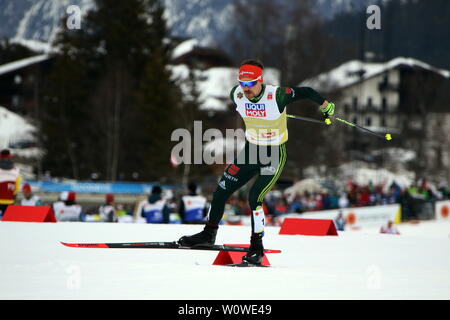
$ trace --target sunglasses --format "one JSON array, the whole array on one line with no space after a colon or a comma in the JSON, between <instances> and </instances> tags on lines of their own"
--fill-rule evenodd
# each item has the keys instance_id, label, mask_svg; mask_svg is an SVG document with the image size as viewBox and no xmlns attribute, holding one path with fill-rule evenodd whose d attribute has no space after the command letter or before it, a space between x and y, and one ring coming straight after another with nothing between
<instances>
[{"instance_id":1,"label":"sunglasses","mask_svg":"<svg viewBox=\"0 0 450 320\"><path fill-rule=\"evenodd\" d=\"M246 87L244 86L251 87L255 86L258 81L261 77L256 78L258 79L247 81L242 81L238 80L241 87Z\"/></svg>"}]
</instances>

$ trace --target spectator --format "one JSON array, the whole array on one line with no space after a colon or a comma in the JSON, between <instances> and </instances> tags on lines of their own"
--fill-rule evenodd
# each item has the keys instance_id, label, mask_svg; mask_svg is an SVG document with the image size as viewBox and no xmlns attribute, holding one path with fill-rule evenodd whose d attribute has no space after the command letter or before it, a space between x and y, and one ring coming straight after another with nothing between
<instances>
[{"instance_id":1,"label":"spectator","mask_svg":"<svg viewBox=\"0 0 450 320\"><path fill-rule=\"evenodd\" d=\"M362 191L359 193L358 201L358 205L361 206L368 206L370 201L369 189L368 187L364 187L360 190Z\"/></svg>"},{"instance_id":2,"label":"spectator","mask_svg":"<svg viewBox=\"0 0 450 320\"><path fill-rule=\"evenodd\" d=\"M375 190L375 205L379 205L383 204L384 200L383 201L384 195L382 190L382 186L377 186Z\"/></svg>"},{"instance_id":3,"label":"spectator","mask_svg":"<svg viewBox=\"0 0 450 320\"><path fill-rule=\"evenodd\" d=\"M125 215L120 216L116 214L118 224L119 223L131 223L135 222L133 215L134 215L134 211L131 207L131 205L127 205L127 210L125 210Z\"/></svg>"},{"instance_id":4,"label":"spectator","mask_svg":"<svg viewBox=\"0 0 450 320\"><path fill-rule=\"evenodd\" d=\"M345 208L349 207L349 200L347 196L347 193L343 192L340 197L338 202L339 208Z\"/></svg>"},{"instance_id":5,"label":"spectator","mask_svg":"<svg viewBox=\"0 0 450 320\"><path fill-rule=\"evenodd\" d=\"M182 223L189 224L199 224L204 223L205 218L207 214L208 209L207 202L206 198L201 195L197 194L197 185L194 183L190 183L188 186L188 194L183 196L181 199L179 207L179 212Z\"/></svg>"},{"instance_id":6,"label":"spectator","mask_svg":"<svg viewBox=\"0 0 450 320\"><path fill-rule=\"evenodd\" d=\"M110 193L105 195L105 202L99 209L99 213L101 221L106 222L117 222L117 217L115 213L116 210L114 200L114 195Z\"/></svg>"},{"instance_id":7,"label":"spectator","mask_svg":"<svg viewBox=\"0 0 450 320\"><path fill-rule=\"evenodd\" d=\"M307 195L307 197L305 199L305 206L307 211L314 211L316 207L316 202L313 194L309 194L311 195Z\"/></svg>"},{"instance_id":8,"label":"spectator","mask_svg":"<svg viewBox=\"0 0 450 320\"><path fill-rule=\"evenodd\" d=\"M56 217L56 212L60 210L60 209L64 204L64 200L62 200L67 198L67 196L68 192L66 191L62 192L61 192L57 200L57 201L52 204L52 208Z\"/></svg>"},{"instance_id":9,"label":"spectator","mask_svg":"<svg viewBox=\"0 0 450 320\"><path fill-rule=\"evenodd\" d=\"M20 189L21 181L21 176L18 168L16 168L12 159L12 155L8 149L5 149L0 152L0 217L6 212L6 208L10 205L15 204L16 196Z\"/></svg>"},{"instance_id":10,"label":"spectator","mask_svg":"<svg viewBox=\"0 0 450 320\"><path fill-rule=\"evenodd\" d=\"M62 192L59 200L53 204L53 208L57 221L70 221L72 222L77 221L84 221L84 214L80 205L76 203L76 192Z\"/></svg>"},{"instance_id":11,"label":"spectator","mask_svg":"<svg viewBox=\"0 0 450 320\"><path fill-rule=\"evenodd\" d=\"M295 196L290 204L289 211L295 213L301 213L302 211L302 202L300 196L296 195Z\"/></svg>"},{"instance_id":12,"label":"spectator","mask_svg":"<svg viewBox=\"0 0 450 320\"><path fill-rule=\"evenodd\" d=\"M391 234L400 235L400 234L397 228L394 226L392 221L388 221L387 226L382 226L380 230L380 233L387 234Z\"/></svg>"},{"instance_id":13,"label":"spectator","mask_svg":"<svg viewBox=\"0 0 450 320\"><path fill-rule=\"evenodd\" d=\"M163 191L162 196L163 199L166 200L167 206L169 209L169 217L170 215L169 223L182 223L181 220L178 210L178 206L175 200L174 194L172 190L171 189L167 189Z\"/></svg>"},{"instance_id":14,"label":"spectator","mask_svg":"<svg viewBox=\"0 0 450 320\"><path fill-rule=\"evenodd\" d=\"M22 192L24 197L21 201L21 205L26 206L39 206L43 205L42 200L38 196L33 194L32 191L31 186L28 184L24 184L22 188Z\"/></svg>"},{"instance_id":15,"label":"spectator","mask_svg":"<svg viewBox=\"0 0 450 320\"><path fill-rule=\"evenodd\" d=\"M323 205L322 196L320 194L316 194L315 199L315 203L314 210L321 210L323 209Z\"/></svg>"},{"instance_id":16,"label":"spectator","mask_svg":"<svg viewBox=\"0 0 450 320\"><path fill-rule=\"evenodd\" d=\"M409 195L414 198L421 198L421 195L420 197L418 190L417 185L418 184L414 183L410 186L409 186L407 190Z\"/></svg>"},{"instance_id":17,"label":"spectator","mask_svg":"<svg viewBox=\"0 0 450 320\"><path fill-rule=\"evenodd\" d=\"M332 192L329 197L330 205L330 209L335 209L339 208L339 198L337 194L338 193Z\"/></svg>"},{"instance_id":18,"label":"spectator","mask_svg":"<svg viewBox=\"0 0 450 320\"><path fill-rule=\"evenodd\" d=\"M374 193L375 189L374 185L372 181L373 180L370 180L368 185L368 189L369 193Z\"/></svg>"},{"instance_id":19,"label":"spectator","mask_svg":"<svg viewBox=\"0 0 450 320\"><path fill-rule=\"evenodd\" d=\"M386 195L386 200L387 204L392 204L396 203L397 199L397 197L395 195L393 190L391 188Z\"/></svg>"},{"instance_id":20,"label":"spectator","mask_svg":"<svg viewBox=\"0 0 450 320\"><path fill-rule=\"evenodd\" d=\"M282 199L280 199L276 202L275 211L275 215L277 216L282 215L287 213L287 208Z\"/></svg>"},{"instance_id":21,"label":"spectator","mask_svg":"<svg viewBox=\"0 0 450 320\"><path fill-rule=\"evenodd\" d=\"M115 205L116 209L115 211L115 215L118 217L122 217L127 215L128 213L128 211L125 204L119 203Z\"/></svg>"},{"instance_id":22,"label":"spectator","mask_svg":"<svg viewBox=\"0 0 450 320\"><path fill-rule=\"evenodd\" d=\"M337 229L339 231L343 231L345 230L345 226L346 222L343 216L342 210L339 210L339 212L337 216L334 221Z\"/></svg>"},{"instance_id":23,"label":"spectator","mask_svg":"<svg viewBox=\"0 0 450 320\"><path fill-rule=\"evenodd\" d=\"M441 182L439 185L438 191L440 192L443 199L450 199L450 189L445 183Z\"/></svg>"},{"instance_id":24,"label":"spectator","mask_svg":"<svg viewBox=\"0 0 450 320\"><path fill-rule=\"evenodd\" d=\"M266 200L266 205L270 212L281 214L285 211L287 212L298 213L309 211L369 206L392 204L396 203L401 204L404 217L414 217L416 210L413 202L422 201L426 199L432 200L439 199L445 199L450 197L450 191L447 185L441 183L438 188L425 180L416 182L407 187L402 186L395 181L389 185L379 184L375 185L371 180L367 185L359 185L350 181L344 188L339 191L331 191L331 189L322 193L305 191L301 194L297 193L290 193L284 196L282 192L273 190L267 194ZM231 215L250 215L251 211L248 205L243 205L246 201L245 199L232 197L227 203L225 213ZM285 204L280 205L281 201Z\"/></svg>"},{"instance_id":25,"label":"spectator","mask_svg":"<svg viewBox=\"0 0 450 320\"><path fill-rule=\"evenodd\" d=\"M433 196L432 190L431 189L427 180L423 180L423 181L420 187L419 188L418 192L422 195L423 199L428 200L430 200Z\"/></svg>"},{"instance_id":26,"label":"spectator","mask_svg":"<svg viewBox=\"0 0 450 320\"><path fill-rule=\"evenodd\" d=\"M389 187L390 190L392 190L392 192L395 198L395 203L399 203L400 198L402 191L400 186L394 181L393 181L391 185Z\"/></svg>"},{"instance_id":27,"label":"spectator","mask_svg":"<svg viewBox=\"0 0 450 320\"><path fill-rule=\"evenodd\" d=\"M327 210L331 208L331 198L329 194L325 191L322 195L321 197L322 203L322 208L323 210Z\"/></svg>"},{"instance_id":28,"label":"spectator","mask_svg":"<svg viewBox=\"0 0 450 320\"><path fill-rule=\"evenodd\" d=\"M162 199L162 189L158 186L154 186L150 195L148 198L147 202L143 204L141 215L142 217L146 218L147 223L170 223L170 210L167 205L166 200Z\"/></svg>"}]
</instances>

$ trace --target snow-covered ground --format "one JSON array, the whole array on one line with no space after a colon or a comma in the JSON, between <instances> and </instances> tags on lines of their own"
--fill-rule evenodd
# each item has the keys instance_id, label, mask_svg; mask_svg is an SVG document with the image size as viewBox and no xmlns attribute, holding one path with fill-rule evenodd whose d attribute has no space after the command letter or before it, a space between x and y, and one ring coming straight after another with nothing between
<instances>
[{"instance_id":1,"label":"snow-covered ground","mask_svg":"<svg viewBox=\"0 0 450 320\"><path fill-rule=\"evenodd\" d=\"M265 248L282 249L283 253L268 255L272 268L233 268L212 265L218 252L206 251L143 249L99 249L71 248L60 245L59 241L76 242L171 241L183 235L197 232L202 226L92 223L36 223L0 222L0 299L142 299L163 300L274 299L450 299L450 222L430 221L417 224L399 224L400 236L378 234L378 229L367 229L356 231L340 232L338 237L325 237L278 235L279 227L266 227ZM249 236L249 226L221 226L216 243L247 243Z\"/></svg>"}]
</instances>

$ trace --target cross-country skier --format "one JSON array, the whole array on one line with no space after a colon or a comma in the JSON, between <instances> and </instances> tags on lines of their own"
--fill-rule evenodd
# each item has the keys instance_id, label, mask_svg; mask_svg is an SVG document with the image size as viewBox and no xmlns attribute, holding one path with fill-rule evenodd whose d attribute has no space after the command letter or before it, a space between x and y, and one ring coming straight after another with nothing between
<instances>
[{"instance_id":1,"label":"cross-country skier","mask_svg":"<svg viewBox=\"0 0 450 320\"><path fill-rule=\"evenodd\" d=\"M260 61L251 59L242 62L239 71L238 79L239 85L232 88L230 95L231 100L236 104L236 109L244 120L246 129L245 133L246 139L245 145L236 158L226 169L214 193L204 230L194 235L181 237L178 242L183 246L210 246L214 244L219 224L222 218L226 202L233 193L248 182L253 177L257 177L249 193L249 203L252 211L251 224L252 230L249 251L243 258L243 263L260 265L264 254L263 240L264 230L264 211L262 207L264 197L275 184L282 172L287 159L286 144L288 139L286 106L291 103L300 99L310 99L318 104L325 117L333 115L335 107L333 103L328 102L318 93L310 87L280 87L263 83L263 65ZM272 159L276 157L275 165L267 164L267 158L260 155L266 155Z\"/></svg>"}]
</instances>

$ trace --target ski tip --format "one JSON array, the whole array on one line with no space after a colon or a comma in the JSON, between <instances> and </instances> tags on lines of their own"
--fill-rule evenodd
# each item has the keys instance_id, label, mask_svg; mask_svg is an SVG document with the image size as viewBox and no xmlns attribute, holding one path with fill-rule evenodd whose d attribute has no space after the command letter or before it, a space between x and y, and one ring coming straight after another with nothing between
<instances>
[{"instance_id":1,"label":"ski tip","mask_svg":"<svg viewBox=\"0 0 450 320\"><path fill-rule=\"evenodd\" d=\"M60 241L61 244L68 247L74 247L77 245L73 244Z\"/></svg>"},{"instance_id":2,"label":"ski tip","mask_svg":"<svg viewBox=\"0 0 450 320\"><path fill-rule=\"evenodd\" d=\"M73 243L59 242L63 245L68 247L83 248L108 248L108 246L106 244L102 243Z\"/></svg>"},{"instance_id":3,"label":"ski tip","mask_svg":"<svg viewBox=\"0 0 450 320\"><path fill-rule=\"evenodd\" d=\"M273 249L267 249L263 252L268 253L279 253L283 252L281 250Z\"/></svg>"}]
</instances>

